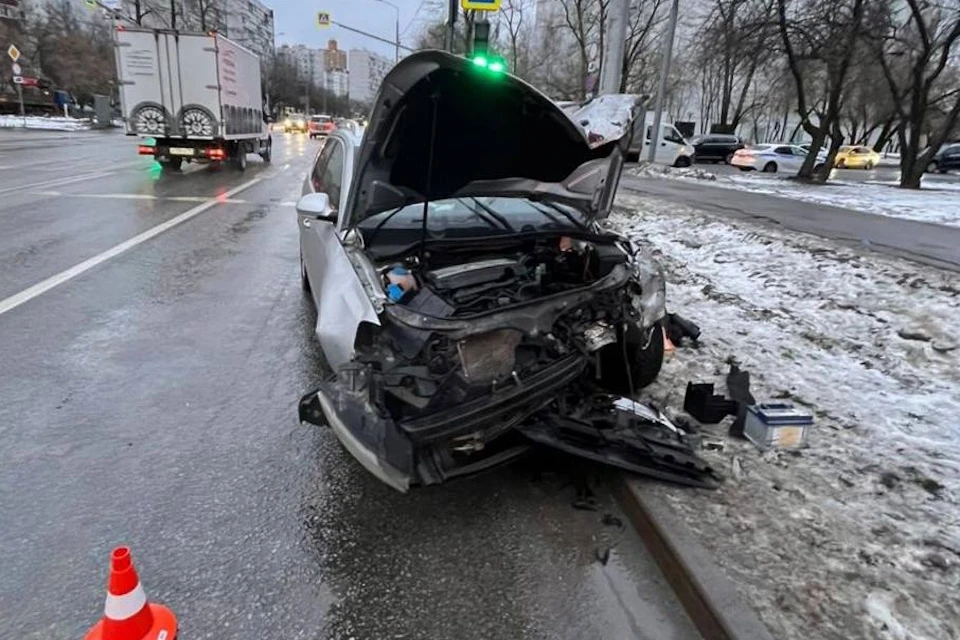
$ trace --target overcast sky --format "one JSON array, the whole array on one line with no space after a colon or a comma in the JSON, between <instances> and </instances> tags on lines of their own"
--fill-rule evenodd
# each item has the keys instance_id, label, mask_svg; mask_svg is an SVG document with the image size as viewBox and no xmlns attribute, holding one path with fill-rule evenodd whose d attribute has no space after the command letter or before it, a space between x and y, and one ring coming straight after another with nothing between
<instances>
[{"instance_id":1,"label":"overcast sky","mask_svg":"<svg viewBox=\"0 0 960 640\"><path fill-rule=\"evenodd\" d=\"M319 10L329 11L334 22L341 22L347 26L362 30L393 42L396 25L396 11L391 7L377 0L261 0L268 6L274 9L277 44L302 44L320 48L325 47L328 39L336 39L341 49L366 48L392 58L394 54L394 47L336 26L322 29L316 25L316 15ZM401 43L410 46L421 29L428 23L443 20L445 0L389 0L400 9Z\"/></svg>"}]
</instances>

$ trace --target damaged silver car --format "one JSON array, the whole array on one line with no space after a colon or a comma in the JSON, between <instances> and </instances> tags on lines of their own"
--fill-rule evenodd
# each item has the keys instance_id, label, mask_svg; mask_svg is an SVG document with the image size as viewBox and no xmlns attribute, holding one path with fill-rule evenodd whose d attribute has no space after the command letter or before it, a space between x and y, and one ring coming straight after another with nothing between
<instances>
[{"instance_id":1,"label":"damaged silver car","mask_svg":"<svg viewBox=\"0 0 960 640\"><path fill-rule=\"evenodd\" d=\"M592 103L597 127L580 128L592 114L578 114L576 123L536 89L507 74L494 74L452 54L427 50L405 58L385 77L362 141L351 131L334 131L318 154L298 206L302 279L317 308L316 333L333 376L299 402L302 421L331 427L353 457L381 480L399 490L441 482L515 459L535 443L653 476L705 487L717 483L713 472L693 454L687 436L656 411L624 399L657 378L663 359L664 280L657 265L641 256L627 239L604 229L601 220L609 213L623 164L635 100L621 95Z\"/></svg>"}]
</instances>

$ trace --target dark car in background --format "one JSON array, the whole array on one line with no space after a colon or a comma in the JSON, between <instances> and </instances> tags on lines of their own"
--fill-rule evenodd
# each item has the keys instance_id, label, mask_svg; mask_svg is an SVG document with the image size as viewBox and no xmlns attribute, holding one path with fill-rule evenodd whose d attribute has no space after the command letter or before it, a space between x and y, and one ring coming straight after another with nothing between
<instances>
[{"instance_id":1,"label":"dark car in background","mask_svg":"<svg viewBox=\"0 0 960 640\"><path fill-rule=\"evenodd\" d=\"M689 141L695 151L695 161L700 162L724 162L729 164L735 152L745 147L744 143L738 136L725 134L707 134L693 137Z\"/></svg>"},{"instance_id":2,"label":"dark car in background","mask_svg":"<svg viewBox=\"0 0 960 640\"><path fill-rule=\"evenodd\" d=\"M927 171L932 172L946 173L951 170L960 169L960 143L953 143L943 145L934 156L929 163L927 167Z\"/></svg>"}]
</instances>

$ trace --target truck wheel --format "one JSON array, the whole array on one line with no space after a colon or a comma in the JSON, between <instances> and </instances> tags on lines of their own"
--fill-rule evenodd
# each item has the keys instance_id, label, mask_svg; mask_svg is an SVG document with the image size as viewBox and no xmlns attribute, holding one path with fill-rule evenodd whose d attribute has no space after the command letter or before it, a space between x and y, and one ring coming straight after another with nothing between
<instances>
[{"instance_id":1,"label":"truck wheel","mask_svg":"<svg viewBox=\"0 0 960 640\"><path fill-rule=\"evenodd\" d=\"M174 157L166 160L161 160L160 162L162 167L164 171L169 172L175 172L180 171L182 166L183 158L179 157Z\"/></svg>"},{"instance_id":2,"label":"truck wheel","mask_svg":"<svg viewBox=\"0 0 960 640\"><path fill-rule=\"evenodd\" d=\"M239 171L245 171L247 164L247 149L245 143L240 142L236 145L233 159L234 167Z\"/></svg>"},{"instance_id":3,"label":"truck wheel","mask_svg":"<svg viewBox=\"0 0 960 640\"><path fill-rule=\"evenodd\" d=\"M272 159L272 137L267 140L266 148L259 154L265 163L270 163Z\"/></svg>"}]
</instances>

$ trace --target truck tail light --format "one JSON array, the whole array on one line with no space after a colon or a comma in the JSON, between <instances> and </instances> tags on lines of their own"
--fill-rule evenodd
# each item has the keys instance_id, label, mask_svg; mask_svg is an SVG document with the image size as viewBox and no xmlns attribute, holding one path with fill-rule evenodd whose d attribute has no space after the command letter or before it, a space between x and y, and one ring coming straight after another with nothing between
<instances>
[{"instance_id":1,"label":"truck tail light","mask_svg":"<svg viewBox=\"0 0 960 640\"><path fill-rule=\"evenodd\" d=\"M138 155L155 155L155 147L147 145L138 145Z\"/></svg>"},{"instance_id":2,"label":"truck tail light","mask_svg":"<svg viewBox=\"0 0 960 640\"><path fill-rule=\"evenodd\" d=\"M207 148L203 151L207 157L212 160L224 160L226 156L226 151L222 148L214 147L212 148Z\"/></svg>"}]
</instances>

